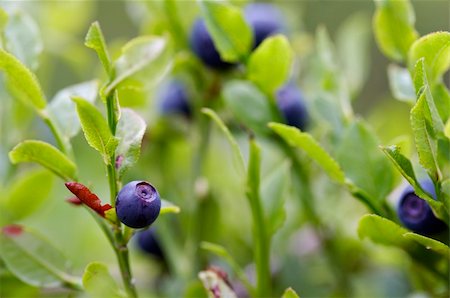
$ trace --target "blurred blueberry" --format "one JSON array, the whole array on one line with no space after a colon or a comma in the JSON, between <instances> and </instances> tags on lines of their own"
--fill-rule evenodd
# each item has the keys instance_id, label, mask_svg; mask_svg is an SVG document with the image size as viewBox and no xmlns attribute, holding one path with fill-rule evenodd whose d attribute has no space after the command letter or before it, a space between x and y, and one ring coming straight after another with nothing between
<instances>
[{"instance_id":1,"label":"blurred blueberry","mask_svg":"<svg viewBox=\"0 0 450 298\"><path fill-rule=\"evenodd\" d=\"M159 99L159 108L161 113L165 115L175 114L176 115L182 115L188 118L191 116L191 110L189 96L186 87L182 82L175 80L170 80L167 84L163 86L158 95Z\"/></svg>"},{"instance_id":2,"label":"blurred blueberry","mask_svg":"<svg viewBox=\"0 0 450 298\"><path fill-rule=\"evenodd\" d=\"M397 210L399 218L403 225L414 232L426 235L434 234L442 231L446 229L445 223L435 217L428 203L415 194L412 186L408 185L402 193ZM420 182L423 189L436 200L436 194L433 182L429 180L424 180Z\"/></svg>"},{"instance_id":3,"label":"blurred blueberry","mask_svg":"<svg viewBox=\"0 0 450 298\"><path fill-rule=\"evenodd\" d=\"M254 36L254 48L256 48L263 40L269 36L274 34L281 33L284 29L283 15L279 9L275 6L271 4L267 3L252 3L245 6L244 13L246 20L252 28Z\"/></svg>"},{"instance_id":4,"label":"blurred blueberry","mask_svg":"<svg viewBox=\"0 0 450 298\"><path fill-rule=\"evenodd\" d=\"M278 90L276 95L278 107L287 124L298 128L303 131L308 125L309 120L309 116L304 100L303 95L299 88L291 84L288 84Z\"/></svg>"},{"instance_id":5,"label":"blurred blueberry","mask_svg":"<svg viewBox=\"0 0 450 298\"><path fill-rule=\"evenodd\" d=\"M208 31L204 19L197 19L194 23L191 33L190 38L190 44L193 51L203 62L205 64L213 69L222 70L226 69L233 65L233 64L225 62L222 60L214 44L211 36Z\"/></svg>"},{"instance_id":6,"label":"blurred blueberry","mask_svg":"<svg viewBox=\"0 0 450 298\"><path fill-rule=\"evenodd\" d=\"M115 207L117 216L121 222L130 227L135 228L142 228L148 226L154 222L160 214L161 202L159 194L153 186L147 182L143 181L132 181L125 185L118 194L116 200L116 205Z\"/></svg>"},{"instance_id":7,"label":"blurred blueberry","mask_svg":"<svg viewBox=\"0 0 450 298\"><path fill-rule=\"evenodd\" d=\"M164 258L162 250L159 243L157 235L156 230L153 226L148 229L143 231L141 231L136 234L138 247L144 252L148 254L152 255L158 258L162 259Z\"/></svg>"}]
</instances>

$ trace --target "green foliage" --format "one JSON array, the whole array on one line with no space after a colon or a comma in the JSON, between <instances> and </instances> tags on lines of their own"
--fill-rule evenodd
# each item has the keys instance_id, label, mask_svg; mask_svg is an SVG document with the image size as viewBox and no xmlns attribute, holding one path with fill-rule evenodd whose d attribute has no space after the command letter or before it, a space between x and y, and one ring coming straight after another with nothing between
<instances>
[{"instance_id":1,"label":"green foliage","mask_svg":"<svg viewBox=\"0 0 450 298\"><path fill-rule=\"evenodd\" d=\"M280 297L283 298L300 298L300 296L291 288L287 288L284 292L282 296Z\"/></svg>"},{"instance_id":2,"label":"green foliage","mask_svg":"<svg viewBox=\"0 0 450 298\"><path fill-rule=\"evenodd\" d=\"M223 1L208 1L198 0L202 14L205 20L207 28L222 59L227 62L234 62L245 61L250 51L253 44L253 34L251 29L245 20L242 11L238 8Z\"/></svg>"},{"instance_id":3,"label":"green foliage","mask_svg":"<svg viewBox=\"0 0 450 298\"><path fill-rule=\"evenodd\" d=\"M77 180L76 176L77 168L75 164L64 154L56 148L49 144L41 141L33 140L27 140L20 143L10 151L9 156L11 162L15 164L25 162L33 162L38 163L56 174L66 181L70 181Z\"/></svg>"},{"instance_id":4,"label":"green foliage","mask_svg":"<svg viewBox=\"0 0 450 298\"><path fill-rule=\"evenodd\" d=\"M176 205L166 200L162 199L161 200L161 206L160 215L164 214L173 213L178 213L181 211L179 207Z\"/></svg>"},{"instance_id":5,"label":"green foliage","mask_svg":"<svg viewBox=\"0 0 450 298\"><path fill-rule=\"evenodd\" d=\"M388 68L388 73L390 88L393 95L396 99L414 104L416 100L416 95L411 77L409 71L405 68L400 67L394 64L390 64Z\"/></svg>"},{"instance_id":6,"label":"green foliage","mask_svg":"<svg viewBox=\"0 0 450 298\"><path fill-rule=\"evenodd\" d=\"M94 298L105 297L119 298L126 297L125 295L121 293L119 288L115 281L110 274L105 264L98 262L92 262L87 265L83 275L82 282L84 288L89 295Z\"/></svg>"},{"instance_id":7,"label":"green foliage","mask_svg":"<svg viewBox=\"0 0 450 298\"><path fill-rule=\"evenodd\" d=\"M85 38L85 46L94 50L95 50L102 64L104 69L108 75L111 75L112 69L112 64L110 56L108 52L105 40L100 26L98 22L91 23L91 25Z\"/></svg>"}]
</instances>

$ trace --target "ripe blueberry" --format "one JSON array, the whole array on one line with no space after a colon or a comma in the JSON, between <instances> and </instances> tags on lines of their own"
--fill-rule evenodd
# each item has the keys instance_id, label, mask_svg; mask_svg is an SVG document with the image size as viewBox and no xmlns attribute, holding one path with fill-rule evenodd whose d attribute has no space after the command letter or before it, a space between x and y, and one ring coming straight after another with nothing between
<instances>
[{"instance_id":1,"label":"ripe blueberry","mask_svg":"<svg viewBox=\"0 0 450 298\"><path fill-rule=\"evenodd\" d=\"M290 84L288 84L278 90L276 95L278 107L287 124L291 126L295 126L301 130L303 130L307 127L309 119L309 115L301 92L298 88Z\"/></svg>"},{"instance_id":2,"label":"ripe blueberry","mask_svg":"<svg viewBox=\"0 0 450 298\"><path fill-rule=\"evenodd\" d=\"M211 36L207 29L204 19L197 19L194 24L191 32L190 39L190 44L193 51L203 62L205 64L211 68L219 70L223 70L228 68L234 64L225 62L222 60L214 44Z\"/></svg>"},{"instance_id":3,"label":"ripe blueberry","mask_svg":"<svg viewBox=\"0 0 450 298\"><path fill-rule=\"evenodd\" d=\"M182 82L175 80L171 80L161 89L158 95L159 97L159 108L161 113L165 115L173 114L182 115L189 118L191 114L191 108L189 102L189 96L185 86Z\"/></svg>"},{"instance_id":4,"label":"ripe blueberry","mask_svg":"<svg viewBox=\"0 0 450 298\"><path fill-rule=\"evenodd\" d=\"M283 20L283 16L281 12L278 8L271 4L267 3L253 3L247 5L244 10L244 13L246 20L251 27L253 31L254 41L254 49L266 38L271 35L282 32L284 28Z\"/></svg>"},{"instance_id":5,"label":"ripe blueberry","mask_svg":"<svg viewBox=\"0 0 450 298\"><path fill-rule=\"evenodd\" d=\"M138 232L136 236L137 236L137 243L139 248L144 252L154 256L162 259L163 257L163 253L159 243L155 228L154 227L150 227L149 229L142 231Z\"/></svg>"},{"instance_id":6,"label":"ripe blueberry","mask_svg":"<svg viewBox=\"0 0 450 298\"><path fill-rule=\"evenodd\" d=\"M159 194L153 186L147 182L143 181L132 181L125 185L118 194L116 200L116 213L120 221L126 225L133 228L143 228L153 223L159 215L161 206L161 202Z\"/></svg>"},{"instance_id":7,"label":"ripe blueberry","mask_svg":"<svg viewBox=\"0 0 450 298\"><path fill-rule=\"evenodd\" d=\"M400 220L404 226L417 233L427 235L434 234L445 230L446 226L444 222L435 217L428 203L415 194L412 186L408 185L403 191L398 205L397 212ZM436 200L436 193L432 181L428 180L423 180L421 183L422 188Z\"/></svg>"}]
</instances>

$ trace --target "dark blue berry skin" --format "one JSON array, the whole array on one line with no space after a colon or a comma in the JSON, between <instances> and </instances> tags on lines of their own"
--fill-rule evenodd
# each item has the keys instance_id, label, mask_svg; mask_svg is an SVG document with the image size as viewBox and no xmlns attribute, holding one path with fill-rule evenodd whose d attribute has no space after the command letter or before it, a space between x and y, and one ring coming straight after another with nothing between
<instances>
[{"instance_id":1,"label":"dark blue berry skin","mask_svg":"<svg viewBox=\"0 0 450 298\"><path fill-rule=\"evenodd\" d=\"M117 216L121 222L130 227L135 228L142 228L148 226L154 222L160 213L161 203L159 194L153 186L147 182L143 181L132 181L125 185L118 194L116 200L116 205L115 207Z\"/></svg>"},{"instance_id":2,"label":"dark blue berry skin","mask_svg":"<svg viewBox=\"0 0 450 298\"><path fill-rule=\"evenodd\" d=\"M271 4L267 3L253 3L247 5L244 10L245 19L253 30L254 42L254 49L266 38L271 35L283 32L284 28L283 16L281 12L278 8Z\"/></svg>"},{"instance_id":3,"label":"dark blue berry skin","mask_svg":"<svg viewBox=\"0 0 450 298\"><path fill-rule=\"evenodd\" d=\"M164 258L162 250L159 244L158 238L157 237L155 228L151 227L149 229L142 231L141 231L136 234L138 247L144 252L148 254L152 255L158 258L162 259Z\"/></svg>"},{"instance_id":4,"label":"dark blue berry skin","mask_svg":"<svg viewBox=\"0 0 450 298\"><path fill-rule=\"evenodd\" d=\"M415 194L412 186L408 185L402 193L398 206L397 211L399 218L403 225L414 232L425 235L430 235L438 233L446 229L446 224L437 218L436 218L427 202L419 197ZM423 189L428 193L436 200L436 193L432 181L428 180L424 180L420 182Z\"/></svg>"},{"instance_id":5,"label":"dark blue berry skin","mask_svg":"<svg viewBox=\"0 0 450 298\"><path fill-rule=\"evenodd\" d=\"M172 80L162 88L159 94L159 98L160 102L159 106L160 112L164 115L180 115L184 116L188 118L191 116L191 109L189 99L189 95L184 84L180 81Z\"/></svg>"},{"instance_id":6,"label":"dark blue berry skin","mask_svg":"<svg viewBox=\"0 0 450 298\"><path fill-rule=\"evenodd\" d=\"M190 44L193 51L199 59L201 59L204 64L211 68L218 70L225 70L231 67L233 64L225 62L222 60L214 44L211 36L208 31L204 19L197 19L194 23L193 27L191 31L190 40Z\"/></svg>"},{"instance_id":7,"label":"dark blue berry skin","mask_svg":"<svg viewBox=\"0 0 450 298\"><path fill-rule=\"evenodd\" d=\"M303 96L300 90L296 87L290 84L288 84L278 90L276 95L278 107L284 119L288 125L296 127L301 130L305 130L308 125L309 120L309 116L304 100Z\"/></svg>"}]
</instances>

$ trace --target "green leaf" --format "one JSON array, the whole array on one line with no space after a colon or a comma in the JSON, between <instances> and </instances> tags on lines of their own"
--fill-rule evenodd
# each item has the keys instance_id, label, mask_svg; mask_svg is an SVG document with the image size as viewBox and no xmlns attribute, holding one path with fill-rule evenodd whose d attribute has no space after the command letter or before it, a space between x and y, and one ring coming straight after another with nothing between
<instances>
[{"instance_id":1,"label":"green leaf","mask_svg":"<svg viewBox=\"0 0 450 298\"><path fill-rule=\"evenodd\" d=\"M8 21L8 15L4 9L0 7L0 38L0 42L2 41L2 37L4 29L5 28Z\"/></svg>"},{"instance_id":2,"label":"green leaf","mask_svg":"<svg viewBox=\"0 0 450 298\"><path fill-rule=\"evenodd\" d=\"M434 102L442 121L444 122L449 120L450 118L450 93L445 84L441 82L431 87L432 95Z\"/></svg>"},{"instance_id":3,"label":"green leaf","mask_svg":"<svg viewBox=\"0 0 450 298\"><path fill-rule=\"evenodd\" d=\"M110 297L119 298L126 297L121 292L117 284L113 278L110 274L106 265L102 263L98 262L90 262L85 269L82 279L83 286L86 291L91 298Z\"/></svg>"},{"instance_id":4,"label":"green leaf","mask_svg":"<svg viewBox=\"0 0 450 298\"><path fill-rule=\"evenodd\" d=\"M396 99L414 104L416 101L416 95L410 73L406 68L401 67L391 63L388 67L388 75L390 88L393 95Z\"/></svg>"},{"instance_id":5,"label":"green leaf","mask_svg":"<svg viewBox=\"0 0 450 298\"><path fill-rule=\"evenodd\" d=\"M330 177L332 179L341 184L345 184L345 178L344 174L339 165L317 142L310 134L301 131L294 127L293 127L278 123L269 123L269 127L273 130L285 140L291 146L299 148L303 150L307 153L309 157L316 161L325 171Z\"/></svg>"},{"instance_id":6,"label":"green leaf","mask_svg":"<svg viewBox=\"0 0 450 298\"><path fill-rule=\"evenodd\" d=\"M412 71L419 60L423 58L425 62L425 69L431 85L442 79L443 74L450 68L450 32L440 31L442 32L435 32L424 36L414 42L409 50L408 57L408 65L410 70Z\"/></svg>"},{"instance_id":7,"label":"green leaf","mask_svg":"<svg viewBox=\"0 0 450 298\"><path fill-rule=\"evenodd\" d=\"M286 37L282 35L276 35L265 39L252 54L249 59L247 72L248 78L261 88L266 94L271 95L283 84L287 81L289 75L291 70L293 59L293 52L289 43Z\"/></svg>"},{"instance_id":8,"label":"green leaf","mask_svg":"<svg viewBox=\"0 0 450 298\"><path fill-rule=\"evenodd\" d=\"M39 209L48 198L53 185L53 175L46 170L34 170L27 172L13 182L8 191L3 205L2 206L8 218L8 222L11 223L20 220L29 216Z\"/></svg>"},{"instance_id":9,"label":"green leaf","mask_svg":"<svg viewBox=\"0 0 450 298\"><path fill-rule=\"evenodd\" d=\"M163 199L161 199L161 207L160 214L177 213L181 212L180 207L179 207L171 202Z\"/></svg>"},{"instance_id":10,"label":"green leaf","mask_svg":"<svg viewBox=\"0 0 450 298\"><path fill-rule=\"evenodd\" d=\"M263 205L266 220L268 227L268 231L269 236L276 233L277 230L282 227L286 219L285 203L285 199L288 193L290 183L289 178L290 170L290 166L289 162L284 162L274 169L266 176L262 179L261 188L261 198Z\"/></svg>"},{"instance_id":11,"label":"green leaf","mask_svg":"<svg viewBox=\"0 0 450 298\"><path fill-rule=\"evenodd\" d=\"M56 148L49 144L42 141L34 140L26 140L15 146L9 153L9 157L12 163L15 164L23 162L35 162L47 168L66 181L72 181L77 180L76 175L77 169L75 164L64 154Z\"/></svg>"},{"instance_id":12,"label":"green leaf","mask_svg":"<svg viewBox=\"0 0 450 298\"><path fill-rule=\"evenodd\" d=\"M376 11L374 15L373 22L374 29L376 40L381 51L389 58L399 62L405 61L410 47L417 38L418 34L414 28L415 18L413 8L408 0L381 0L375 1L376 5Z\"/></svg>"},{"instance_id":13,"label":"green leaf","mask_svg":"<svg viewBox=\"0 0 450 298\"><path fill-rule=\"evenodd\" d=\"M89 145L98 151L103 157L105 164L109 164L111 158L118 143L118 141L112 134L105 119L99 110L94 105L83 99L75 96L73 99L77 106L77 110L83 132Z\"/></svg>"},{"instance_id":14,"label":"green leaf","mask_svg":"<svg viewBox=\"0 0 450 298\"><path fill-rule=\"evenodd\" d=\"M80 280L66 272L70 270L68 260L63 254L44 238L39 234L23 226L12 225L3 227L0 233L0 255L6 266L12 273L22 281L33 286L51 288L55 287L68 286L72 288L81 289Z\"/></svg>"},{"instance_id":15,"label":"green leaf","mask_svg":"<svg viewBox=\"0 0 450 298\"><path fill-rule=\"evenodd\" d=\"M74 137L80 131L80 124L76 110L76 104L70 99L73 97L80 97L85 99L91 103L94 103L97 96L98 88L98 81L93 80L70 86L59 91L54 97L47 108L51 119L53 119L63 136L70 138Z\"/></svg>"},{"instance_id":16,"label":"green leaf","mask_svg":"<svg viewBox=\"0 0 450 298\"><path fill-rule=\"evenodd\" d=\"M246 171L245 170L245 164L243 156L239 146L237 142L231 133L228 128L214 111L210 109L206 108L202 108L202 112L206 115L210 117L218 126L225 135L229 142L231 146L233 154L233 158L234 164L237 170L240 175L244 175Z\"/></svg>"},{"instance_id":17,"label":"green leaf","mask_svg":"<svg viewBox=\"0 0 450 298\"><path fill-rule=\"evenodd\" d=\"M5 43L5 48L31 70L36 70L39 64L39 56L43 49L43 45L40 34L39 28L34 20L29 15L22 11L16 11L8 15L9 19L4 31Z\"/></svg>"},{"instance_id":18,"label":"green leaf","mask_svg":"<svg viewBox=\"0 0 450 298\"><path fill-rule=\"evenodd\" d=\"M140 154L141 143L146 129L146 123L137 113L130 109L125 108L121 110L121 117L117 125L116 136L119 140L119 143L116 149L116 161L120 160L120 163L116 162L116 167L118 170L119 177L122 177L126 170L135 164L139 158Z\"/></svg>"},{"instance_id":19,"label":"green leaf","mask_svg":"<svg viewBox=\"0 0 450 298\"><path fill-rule=\"evenodd\" d=\"M237 119L245 125L256 132L267 133L267 123L272 120L270 106L267 98L259 89L250 82L234 80L226 83L222 90L223 97L227 105Z\"/></svg>"},{"instance_id":20,"label":"green leaf","mask_svg":"<svg viewBox=\"0 0 450 298\"><path fill-rule=\"evenodd\" d=\"M289 288L286 289L283 294L281 298L300 298L300 297L293 289L289 287Z\"/></svg>"},{"instance_id":21,"label":"green leaf","mask_svg":"<svg viewBox=\"0 0 450 298\"><path fill-rule=\"evenodd\" d=\"M339 144L336 149L336 156L337 160L345 174L355 185L369 195L371 199L379 202L383 202L394 186L394 173L391 164L386 160L384 155L378 149L379 142L375 135L363 121L357 120L348 127L345 130ZM375 206L379 203L372 202Z\"/></svg>"},{"instance_id":22,"label":"green leaf","mask_svg":"<svg viewBox=\"0 0 450 298\"><path fill-rule=\"evenodd\" d=\"M22 100L27 104L30 105L39 111L46 107L46 100L42 90L37 79L33 73L15 57L4 50L0 49L0 70L3 70L7 78L7 84L15 96Z\"/></svg>"},{"instance_id":23,"label":"green leaf","mask_svg":"<svg viewBox=\"0 0 450 298\"><path fill-rule=\"evenodd\" d=\"M107 74L111 76L112 68L111 60L110 58L105 41L101 28L97 21L92 23L85 38L85 46L94 50L95 50Z\"/></svg>"},{"instance_id":24,"label":"green leaf","mask_svg":"<svg viewBox=\"0 0 450 298\"><path fill-rule=\"evenodd\" d=\"M233 62L244 61L252 48L253 42L253 34L251 29L247 23L240 9L227 3L224 1L207 1L199 0L202 15L204 18L208 32L211 34L214 44L223 60L227 62Z\"/></svg>"},{"instance_id":25,"label":"green leaf","mask_svg":"<svg viewBox=\"0 0 450 298\"><path fill-rule=\"evenodd\" d=\"M450 117L449 119L445 125L444 133L446 137L450 139Z\"/></svg>"},{"instance_id":26,"label":"green leaf","mask_svg":"<svg viewBox=\"0 0 450 298\"><path fill-rule=\"evenodd\" d=\"M123 47L121 56L116 60L114 65L115 69L115 79L107 85L102 95L105 97L122 82L126 83L126 80L131 78L136 79L136 78L146 82L148 84L155 84L167 73L171 66L172 54L171 48L169 46L168 39L164 37L146 36L140 36L130 41Z\"/></svg>"},{"instance_id":27,"label":"green leaf","mask_svg":"<svg viewBox=\"0 0 450 298\"><path fill-rule=\"evenodd\" d=\"M447 258L450 259L450 249L448 246L441 242L431 238L425 237L425 236L413 233L407 233L402 236L404 237L413 240L418 243L429 249L441 254Z\"/></svg>"}]
</instances>

